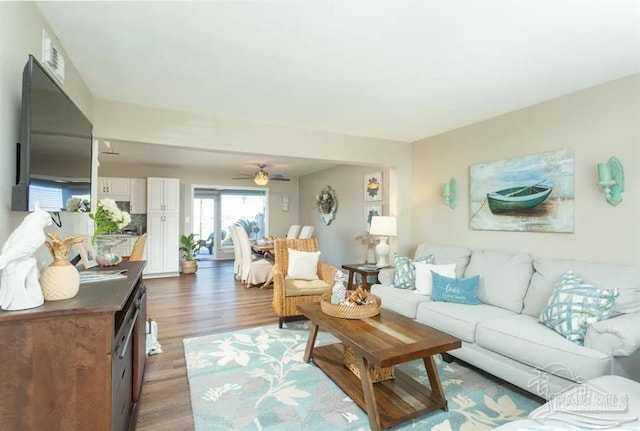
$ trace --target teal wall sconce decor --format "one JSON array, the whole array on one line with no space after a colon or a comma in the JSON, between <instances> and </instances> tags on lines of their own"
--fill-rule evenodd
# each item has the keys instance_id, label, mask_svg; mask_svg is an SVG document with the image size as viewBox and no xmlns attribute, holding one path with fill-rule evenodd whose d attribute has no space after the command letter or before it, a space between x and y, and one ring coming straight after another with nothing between
<instances>
[{"instance_id":1,"label":"teal wall sconce decor","mask_svg":"<svg viewBox=\"0 0 640 431\"><path fill-rule=\"evenodd\" d=\"M624 173L622 163L613 155L608 162L602 163L598 163L597 167L598 173L598 183L602 188L606 199L608 203L614 206L618 205L622 200L622 193L624 190Z\"/></svg>"},{"instance_id":2,"label":"teal wall sconce decor","mask_svg":"<svg viewBox=\"0 0 640 431\"><path fill-rule=\"evenodd\" d=\"M448 182L443 184L443 194L446 204L452 209L456 208L457 202L457 191L458 191L456 178L452 177Z\"/></svg>"}]
</instances>

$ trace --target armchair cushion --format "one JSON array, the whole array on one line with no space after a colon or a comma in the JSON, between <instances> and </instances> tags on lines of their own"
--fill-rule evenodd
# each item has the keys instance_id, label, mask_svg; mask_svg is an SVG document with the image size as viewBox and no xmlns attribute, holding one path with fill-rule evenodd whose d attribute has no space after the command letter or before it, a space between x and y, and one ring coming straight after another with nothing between
<instances>
[{"instance_id":1,"label":"armchair cushion","mask_svg":"<svg viewBox=\"0 0 640 431\"><path fill-rule=\"evenodd\" d=\"M288 253L289 257L288 262L288 269L286 278L290 279L313 280L318 280L317 269L320 253L322 252L318 251L308 252L310 251L300 251L289 248Z\"/></svg>"},{"instance_id":2,"label":"armchair cushion","mask_svg":"<svg viewBox=\"0 0 640 431\"><path fill-rule=\"evenodd\" d=\"M331 292L331 285L324 281L319 279L313 280L289 279L285 279L285 297L297 296L318 295Z\"/></svg>"}]
</instances>

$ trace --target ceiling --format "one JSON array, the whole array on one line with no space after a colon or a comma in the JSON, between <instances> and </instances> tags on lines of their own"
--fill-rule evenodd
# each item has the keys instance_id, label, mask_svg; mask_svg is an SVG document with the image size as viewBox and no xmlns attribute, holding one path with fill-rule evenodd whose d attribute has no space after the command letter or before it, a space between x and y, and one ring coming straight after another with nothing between
<instances>
[{"instance_id":1,"label":"ceiling","mask_svg":"<svg viewBox=\"0 0 640 431\"><path fill-rule=\"evenodd\" d=\"M411 142L618 78L640 71L640 3L636 0L506 0L256 1L166 2L41 2L37 4L95 97L155 107L194 112L286 126Z\"/></svg>"},{"instance_id":2,"label":"ceiling","mask_svg":"<svg viewBox=\"0 0 640 431\"><path fill-rule=\"evenodd\" d=\"M271 174L280 174L286 177L294 178L310 174L337 165L332 163L308 159L282 157L278 156L225 153L217 151L207 151L147 143L129 142L98 138L99 157L101 165L112 163L121 163L162 167L187 167L194 170L214 170L227 173L234 177L240 174L252 174L259 170L258 164L266 164L265 170ZM153 158L148 157L153 153Z\"/></svg>"}]
</instances>

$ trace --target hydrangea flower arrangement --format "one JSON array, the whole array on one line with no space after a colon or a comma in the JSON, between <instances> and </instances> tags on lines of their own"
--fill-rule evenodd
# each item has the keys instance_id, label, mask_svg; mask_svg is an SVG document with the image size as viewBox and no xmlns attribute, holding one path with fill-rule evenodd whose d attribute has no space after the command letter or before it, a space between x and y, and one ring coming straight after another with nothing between
<instances>
[{"instance_id":1,"label":"hydrangea flower arrangement","mask_svg":"<svg viewBox=\"0 0 640 431\"><path fill-rule=\"evenodd\" d=\"M82 199L77 197L73 197L68 199L66 203L66 207L67 211L72 212L90 212L90 201L86 199Z\"/></svg>"},{"instance_id":2,"label":"hydrangea flower arrangement","mask_svg":"<svg viewBox=\"0 0 640 431\"><path fill-rule=\"evenodd\" d=\"M90 214L90 216L94 221L95 228L94 233L94 237L123 229L125 227L131 222L131 217L128 212L120 210L113 199L104 198L97 202L97 209L95 214Z\"/></svg>"}]
</instances>

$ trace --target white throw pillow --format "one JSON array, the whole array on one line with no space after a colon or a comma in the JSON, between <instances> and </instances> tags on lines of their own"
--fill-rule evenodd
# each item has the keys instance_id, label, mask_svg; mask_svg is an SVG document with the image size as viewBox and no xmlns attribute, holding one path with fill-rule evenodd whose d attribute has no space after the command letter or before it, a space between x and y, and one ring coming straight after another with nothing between
<instances>
[{"instance_id":1,"label":"white throw pillow","mask_svg":"<svg viewBox=\"0 0 640 431\"><path fill-rule=\"evenodd\" d=\"M421 262L414 262L416 277L415 286L416 288L415 293L423 295L432 295L432 271L445 277L456 278L456 264L445 264L441 265L429 264Z\"/></svg>"},{"instance_id":2,"label":"white throw pillow","mask_svg":"<svg viewBox=\"0 0 640 431\"><path fill-rule=\"evenodd\" d=\"M311 252L299 251L294 249L288 249L288 269L286 278L308 280L318 280L317 267L321 251Z\"/></svg>"}]
</instances>

